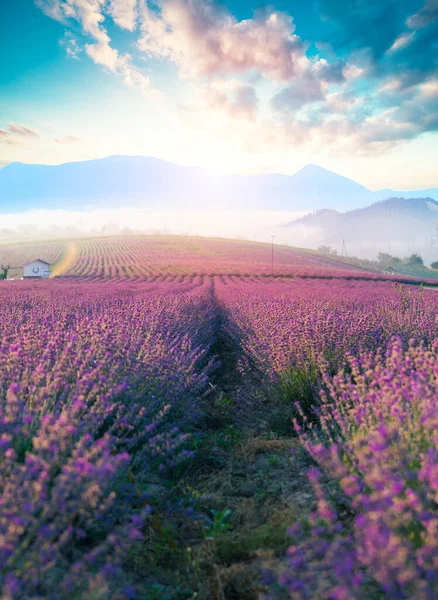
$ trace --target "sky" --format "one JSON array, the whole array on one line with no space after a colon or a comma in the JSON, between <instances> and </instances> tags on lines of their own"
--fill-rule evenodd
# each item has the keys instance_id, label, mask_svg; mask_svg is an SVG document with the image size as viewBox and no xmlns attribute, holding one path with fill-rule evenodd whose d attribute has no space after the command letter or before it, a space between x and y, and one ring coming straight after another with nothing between
<instances>
[{"instance_id":1,"label":"sky","mask_svg":"<svg viewBox=\"0 0 438 600\"><path fill-rule=\"evenodd\" d=\"M244 173L280 172L292 174L310 161L351 178L371 189L423 189L438 186L438 0L274 0L269 4L255 0L217 2L207 0L3 0L0 9L0 167L14 161L53 164L120 154L156 156L173 162Z\"/></svg>"}]
</instances>

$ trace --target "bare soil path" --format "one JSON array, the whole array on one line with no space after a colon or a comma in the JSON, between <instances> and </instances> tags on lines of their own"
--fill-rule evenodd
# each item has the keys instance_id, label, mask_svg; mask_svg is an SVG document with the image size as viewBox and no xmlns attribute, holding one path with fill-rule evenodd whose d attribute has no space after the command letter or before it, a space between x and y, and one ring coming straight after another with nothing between
<instances>
[{"instance_id":1,"label":"bare soil path","mask_svg":"<svg viewBox=\"0 0 438 600\"><path fill-rule=\"evenodd\" d=\"M73 267L77 260L79 253L78 245L74 242L68 242L64 251L60 259L54 266L52 270L51 277L58 277L63 275L69 271Z\"/></svg>"},{"instance_id":2,"label":"bare soil path","mask_svg":"<svg viewBox=\"0 0 438 600\"><path fill-rule=\"evenodd\" d=\"M242 349L229 333L228 316L216 299L213 285L212 291L216 316L215 339L212 352L220 362L212 381L214 389L206 398L204 408L205 417L200 425L196 445L196 456L167 490L155 484L157 507L166 499L171 505L192 506L197 517L189 519L182 512L167 519L157 513L146 537L143 573L147 570L150 575L141 583L146 584L146 597L173 600L263 600L268 591L260 575L265 567L276 569L283 563L288 542L287 528L298 519L305 518L313 507L314 497L305 473L309 465L307 455L301 448L297 438L269 429L273 422L266 417L270 404L262 416L256 409L252 414L248 401L249 414L242 414L242 395L247 398L257 381L245 381L238 370L238 360ZM292 463L292 451L296 457Z\"/></svg>"}]
</instances>

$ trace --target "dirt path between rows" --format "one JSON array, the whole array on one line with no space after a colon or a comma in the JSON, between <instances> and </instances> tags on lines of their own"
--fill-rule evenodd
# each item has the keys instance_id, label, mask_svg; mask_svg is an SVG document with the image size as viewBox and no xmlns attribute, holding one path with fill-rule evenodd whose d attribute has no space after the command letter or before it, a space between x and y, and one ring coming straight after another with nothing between
<instances>
[{"instance_id":1,"label":"dirt path between rows","mask_svg":"<svg viewBox=\"0 0 438 600\"><path fill-rule=\"evenodd\" d=\"M52 270L51 277L58 277L63 275L69 271L73 267L77 260L79 253L78 245L74 242L69 242L67 245L65 250L59 261L55 264Z\"/></svg>"},{"instance_id":2,"label":"dirt path between rows","mask_svg":"<svg viewBox=\"0 0 438 600\"><path fill-rule=\"evenodd\" d=\"M203 407L205 416L199 427L200 440L196 449L196 457L187 467L186 471L173 486L170 495L172 503L192 503L197 514L197 521L189 521L182 517L174 522L157 521L150 531L149 545L156 550L150 556L154 562L148 590L151 598L214 600L262 600L268 591L260 575L265 567L276 569L283 563L288 541L287 528L297 520L306 517L313 506L313 494L305 474L310 461L294 435L283 436L271 428L269 398L265 398L265 414L251 410L250 393L264 393L254 387L258 380L245 380L237 369L241 349L229 331L228 316L217 299L213 287L212 292L216 315L215 340L211 351L221 363L213 376L214 391L207 396ZM292 451L296 457L291 461Z\"/></svg>"}]
</instances>

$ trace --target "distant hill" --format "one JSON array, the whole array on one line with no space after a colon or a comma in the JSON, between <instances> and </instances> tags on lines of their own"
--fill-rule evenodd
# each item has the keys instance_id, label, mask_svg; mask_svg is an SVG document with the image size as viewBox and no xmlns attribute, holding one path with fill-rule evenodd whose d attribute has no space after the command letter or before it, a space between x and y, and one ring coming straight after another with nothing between
<instances>
[{"instance_id":1,"label":"distant hill","mask_svg":"<svg viewBox=\"0 0 438 600\"><path fill-rule=\"evenodd\" d=\"M429 196L438 201L438 189L412 192L394 192L390 190L374 192L351 180L311 163L293 175L268 174L264 175L245 175L219 174L203 168L181 166L151 157L131 156L113 156L106 158L80 162L66 163L58 166L11 163L0 170L0 213L19 212L35 209L80 209L99 206L112 207L139 206L156 210L197 209L247 209L297 211L312 211L328 207L340 210L357 208L395 194L407 197Z\"/></svg>"},{"instance_id":2,"label":"distant hill","mask_svg":"<svg viewBox=\"0 0 438 600\"><path fill-rule=\"evenodd\" d=\"M427 258L438 260L438 202L432 198L405 198L396 197L377 202L367 207L342 213L335 210L320 210L285 225L282 229L288 240L305 247L315 247L319 245L328 245L338 250L344 238L348 250L363 256L375 257L379 251L402 255L412 252L418 252Z\"/></svg>"}]
</instances>

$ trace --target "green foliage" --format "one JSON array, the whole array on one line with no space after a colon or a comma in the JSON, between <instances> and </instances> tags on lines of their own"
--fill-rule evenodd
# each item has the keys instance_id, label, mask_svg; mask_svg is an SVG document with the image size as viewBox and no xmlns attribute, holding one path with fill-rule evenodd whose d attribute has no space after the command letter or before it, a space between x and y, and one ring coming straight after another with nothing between
<instances>
[{"instance_id":1,"label":"green foliage","mask_svg":"<svg viewBox=\"0 0 438 600\"><path fill-rule=\"evenodd\" d=\"M382 264L385 264L390 262L393 257L390 254L386 253L379 252L377 256L377 261Z\"/></svg>"},{"instance_id":2,"label":"green foliage","mask_svg":"<svg viewBox=\"0 0 438 600\"><path fill-rule=\"evenodd\" d=\"M223 391L220 391L217 399L217 403L223 408L229 407L233 402L233 398L231 394L227 394Z\"/></svg>"},{"instance_id":3,"label":"green foliage","mask_svg":"<svg viewBox=\"0 0 438 600\"><path fill-rule=\"evenodd\" d=\"M424 262L422 258L419 254L415 253L414 253L404 259L405 264L411 266L424 266Z\"/></svg>"},{"instance_id":4,"label":"green foliage","mask_svg":"<svg viewBox=\"0 0 438 600\"><path fill-rule=\"evenodd\" d=\"M315 404L315 394L314 390L320 373L317 363L309 357L309 362L305 365L300 367L296 366L282 373L278 387L278 390L282 401L293 405L298 401L305 412L311 414L312 408Z\"/></svg>"},{"instance_id":5,"label":"green foliage","mask_svg":"<svg viewBox=\"0 0 438 600\"><path fill-rule=\"evenodd\" d=\"M227 521L231 515L232 509L226 508L221 511L219 511L212 509L211 510L213 517L211 524L204 529L204 534L207 539L213 539L217 537L223 533L232 529L234 527Z\"/></svg>"},{"instance_id":6,"label":"green foliage","mask_svg":"<svg viewBox=\"0 0 438 600\"><path fill-rule=\"evenodd\" d=\"M274 454L270 454L268 457L269 464L273 467L278 467L280 464L280 458L278 454L272 453Z\"/></svg>"},{"instance_id":7,"label":"green foliage","mask_svg":"<svg viewBox=\"0 0 438 600\"><path fill-rule=\"evenodd\" d=\"M380 252L377 256L377 260L380 265L386 267L392 266L393 268L395 265L399 265L403 262L400 258L387 253L384 253Z\"/></svg>"},{"instance_id":8,"label":"green foliage","mask_svg":"<svg viewBox=\"0 0 438 600\"><path fill-rule=\"evenodd\" d=\"M431 268L435 270L438 270L438 261L435 261L431 263Z\"/></svg>"},{"instance_id":9,"label":"green foliage","mask_svg":"<svg viewBox=\"0 0 438 600\"><path fill-rule=\"evenodd\" d=\"M287 527L284 523L280 524L270 522L234 535L224 536L219 537L216 543L216 553L219 559L227 563L244 560L248 558L250 554L260 549L271 549L278 554L283 553L286 549L288 544Z\"/></svg>"},{"instance_id":10,"label":"green foliage","mask_svg":"<svg viewBox=\"0 0 438 600\"><path fill-rule=\"evenodd\" d=\"M196 592L194 593L186 588L179 586L167 586L159 584L153 584L149 585L146 585L140 598L140 600L190 600L198 597Z\"/></svg>"},{"instance_id":11,"label":"green foliage","mask_svg":"<svg viewBox=\"0 0 438 600\"><path fill-rule=\"evenodd\" d=\"M321 245L317 248L317 252L321 254L334 256L337 255L337 251L331 247L326 245Z\"/></svg>"},{"instance_id":12,"label":"green foliage","mask_svg":"<svg viewBox=\"0 0 438 600\"><path fill-rule=\"evenodd\" d=\"M7 280L8 274L8 273L11 268L10 266L1 265L1 269L2 271L0 274L0 280Z\"/></svg>"},{"instance_id":13,"label":"green foliage","mask_svg":"<svg viewBox=\"0 0 438 600\"><path fill-rule=\"evenodd\" d=\"M227 448L231 446L234 446L240 442L243 438L243 434L241 430L237 428L232 425L228 425L222 429L220 433L219 438L217 442L220 447Z\"/></svg>"}]
</instances>

